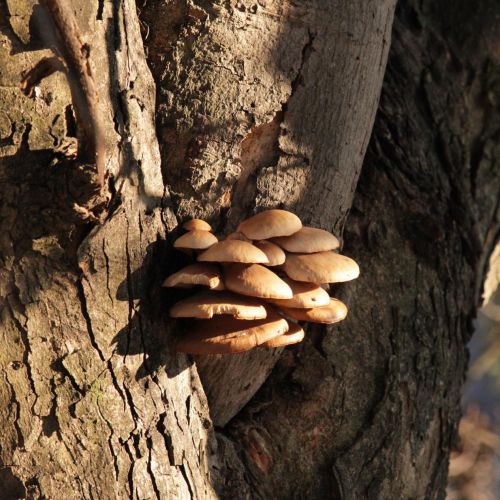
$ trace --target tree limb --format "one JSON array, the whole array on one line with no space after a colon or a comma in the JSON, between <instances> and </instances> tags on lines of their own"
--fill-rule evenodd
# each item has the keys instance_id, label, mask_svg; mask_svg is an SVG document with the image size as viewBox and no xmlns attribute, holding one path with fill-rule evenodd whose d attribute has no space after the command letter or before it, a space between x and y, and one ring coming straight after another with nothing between
<instances>
[{"instance_id":1,"label":"tree limb","mask_svg":"<svg viewBox=\"0 0 500 500\"><path fill-rule=\"evenodd\" d=\"M90 65L90 47L83 40L73 12L67 0L41 0L41 4L48 12L56 33L53 49L54 53L63 59L67 67L67 74L76 115L79 158L83 161L96 163L98 178L101 187L104 181L105 161L105 143L103 135L99 110L99 101Z\"/></svg>"}]
</instances>

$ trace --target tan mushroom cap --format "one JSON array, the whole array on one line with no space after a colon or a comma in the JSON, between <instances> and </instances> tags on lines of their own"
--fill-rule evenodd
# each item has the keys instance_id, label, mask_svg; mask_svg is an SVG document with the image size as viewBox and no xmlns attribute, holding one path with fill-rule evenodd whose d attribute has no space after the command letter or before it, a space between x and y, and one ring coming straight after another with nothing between
<instances>
[{"instance_id":1,"label":"tan mushroom cap","mask_svg":"<svg viewBox=\"0 0 500 500\"><path fill-rule=\"evenodd\" d=\"M254 240L264 240L275 237L291 235L299 230L302 226L300 219L294 214L284 210L274 209L261 212L240 223L236 231L242 232L247 237Z\"/></svg>"},{"instance_id":2,"label":"tan mushroom cap","mask_svg":"<svg viewBox=\"0 0 500 500\"><path fill-rule=\"evenodd\" d=\"M279 308L284 312L286 316L299 321L306 321L315 323L332 324L343 320L346 316L348 311L346 305L338 299L331 298L329 305L307 309L283 307Z\"/></svg>"},{"instance_id":3,"label":"tan mushroom cap","mask_svg":"<svg viewBox=\"0 0 500 500\"><path fill-rule=\"evenodd\" d=\"M287 251L297 253L314 253L338 249L340 244L338 239L334 235L327 231L322 229L309 227L302 227L300 230L292 235L288 236L273 238L272 241Z\"/></svg>"},{"instance_id":4,"label":"tan mushroom cap","mask_svg":"<svg viewBox=\"0 0 500 500\"><path fill-rule=\"evenodd\" d=\"M295 280L315 283L319 284L349 281L359 276L359 266L352 258L329 251L310 254L287 254L283 269L288 276Z\"/></svg>"},{"instance_id":5,"label":"tan mushroom cap","mask_svg":"<svg viewBox=\"0 0 500 500\"><path fill-rule=\"evenodd\" d=\"M212 227L207 222L200 219L193 219L186 221L181 227L189 231L195 230L212 231Z\"/></svg>"},{"instance_id":6,"label":"tan mushroom cap","mask_svg":"<svg viewBox=\"0 0 500 500\"><path fill-rule=\"evenodd\" d=\"M165 279L162 286L167 287L178 287L189 288L198 285L208 286L210 289L217 290L223 290L224 288L221 270L216 264L206 263L196 263L187 266L178 271Z\"/></svg>"},{"instance_id":7,"label":"tan mushroom cap","mask_svg":"<svg viewBox=\"0 0 500 500\"><path fill-rule=\"evenodd\" d=\"M267 341L262 345L268 348L275 348L289 345L294 344L301 342L304 338L304 330L298 324L294 323L289 323L289 331L282 335L273 338L273 339Z\"/></svg>"},{"instance_id":8,"label":"tan mushroom cap","mask_svg":"<svg viewBox=\"0 0 500 500\"><path fill-rule=\"evenodd\" d=\"M177 248L185 249L202 250L209 248L218 242L218 240L211 232L203 230L192 230L183 235L176 239L173 246Z\"/></svg>"},{"instance_id":9,"label":"tan mushroom cap","mask_svg":"<svg viewBox=\"0 0 500 500\"><path fill-rule=\"evenodd\" d=\"M170 310L170 316L175 318L186 317L210 319L215 315L227 314L242 320L253 320L266 318L267 314L266 308L261 301L229 292L202 291L194 295L175 304Z\"/></svg>"},{"instance_id":10,"label":"tan mushroom cap","mask_svg":"<svg viewBox=\"0 0 500 500\"><path fill-rule=\"evenodd\" d=\"M250 243L239 240L225 240L215 244L198 256L198 261L225 262L254 263L263 263L267 264L268 260L264 252Z\"/></svg>"},{"instance_id":11,"label":"tan mushroom cap","mask_svg":"<svg viewBox=\"0 0 500 500\"><path fill-rule=\"evenodd\" d=\"M267 299L271 302L280 307L283 306L297 308L310 308L327 305L330 301L330 296L322 287L314 283L303 282L295 281L289 278L282 278L289 286L293 293L293 297L290 299Z\"/></svg>"},{"instance_id":12,"label":"tan mushroom cap","mask_svg":"<svg viewBox=\"0 0 500 500\"><path fill-rule=\"evenodd\" d=\"M246 351L287 332L289 327L287 321L272 311L268 311L267 319L255 320L238 320L231 317L221 316L207 320L197 320L191 327L188 333L177 340L176 351L194 354L215 354L234 353Z\"/></svg>"},{"instance_id":13,"label":"tan mushroom cap","mask_svg":"<svg viewBox=\"0 0 500 500\"><path fill-rule=\"evenodd\" d=\"M280 265L284 263L286 257L284 251L280 247L273 243L265 240L262 241L254 242L254 245L265 253L269 261L268 266L275 266Z\"/></svg>"},{"instance_id":14,"label":"tan mushroom cap","mask_svg":"<svg viewBox=\"0 0 500 500\"><path fill-rule=\"evenodd\" d=\"M257 264L250 265L238 264L232 264L224 267L224 282L227 289L244 295L269 299L274 298L284 299L293 297L292 291L288 284L267 268Z\"/></svg>"},{"instance_id":15,"label":"tan mushroom cap","mask_svg":"<svg viewBox=\"0 0 500 500\"><path fill-rule=\"evenodd\" d=\"M228 240L238 240L245 241L251 243L252 243L252 240L246 237L243 233L237 231L229 234L226 238Z\"/></svg>"}]
</instances>

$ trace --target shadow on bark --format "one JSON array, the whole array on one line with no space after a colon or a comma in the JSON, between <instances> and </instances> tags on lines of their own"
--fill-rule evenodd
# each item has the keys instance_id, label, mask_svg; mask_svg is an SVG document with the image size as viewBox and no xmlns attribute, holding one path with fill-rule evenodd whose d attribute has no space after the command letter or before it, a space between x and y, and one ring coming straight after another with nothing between
<instances>
[{"instance_id":1,"label":"shadow on bark","mask_svg":"<svg viewBox=\"0 0 500 500\"><path fill-rule=\"evenodd\" d=\"M141 354L145 359L135 375L137 380L150 376L161 367L165 369L169 377L174 377L190 365L179 361L179 356L172 352L171 343L173 339L172 334L180 329L181 321L172 320L168 315L169 308L179 300L191 294L193 291L168 288L160 286L166 277L192 262L189 257L173 249L171 243L176 237L176 232L170 234L171 241L157 241L147 246L147 253L142 266L133 272L121 283L116 291L116 298L120 301L128 302L130 306L128 324L115 335L112 341L118 355L124 356Z\"/></svg>"}]
</instances>

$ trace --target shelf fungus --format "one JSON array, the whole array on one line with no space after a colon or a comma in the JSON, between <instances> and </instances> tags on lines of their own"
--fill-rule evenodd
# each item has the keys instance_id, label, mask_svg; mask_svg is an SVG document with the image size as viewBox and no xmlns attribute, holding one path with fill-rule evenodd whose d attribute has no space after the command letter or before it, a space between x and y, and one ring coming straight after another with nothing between
<instances>
[{"instance_id":1,"label":"shelf fungus","mask_svg":"<svg viewBox=\"0 0 500 500\"><path fill-rule=\"evenodd\" d=\"M191 253L198 261L183 268L165 279L163 286L185 288L202 287L189 297L179 301L170 308L170 316L186 322L185 332L179 335L176 342L176 351L194 354L226 354L243 352L255 348L274 348L302 342L305 334L303 326L297 322L332 324L344 320L349 310L343 302L330 296L330 284L352 280L359 276L359 266L354 260L337 252L340 245L339 240L327 230L304 226L296 215L284 210L273 209L261 212L240 223L237 230L221 241L213 234L211 226L203 220L193 219L184 223L182 227L187 231L174 242L174 247Z\"/></svg>"}]
</instances>

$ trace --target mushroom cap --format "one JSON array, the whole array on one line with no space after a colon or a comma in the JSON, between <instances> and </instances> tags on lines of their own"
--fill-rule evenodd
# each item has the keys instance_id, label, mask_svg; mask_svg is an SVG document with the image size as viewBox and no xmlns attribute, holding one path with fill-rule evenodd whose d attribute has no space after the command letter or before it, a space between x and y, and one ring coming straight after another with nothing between
<instances>
[{"instance_id":1,"label":"mushroom cap","mask_svg":"<svg viewBox=\"0 0 500 500\"><path fill-rule=\"evenodd\" d=\"M189 231L195 230L212 231L212 228L207 222L200 219L193 219L186 221L181 227Z\"/></svg>"},{"instance_id":2,"label":"mushroom cap","mask_svg":"<svg viewBox=\"0 0 500 500\"><path fill-rule=\"evenodd\" d=\"M241 232L247 237L254 240L265 240L273 237L286 236L290 235L298 231L302 226L300 219L294 214L284 210L274 209L261 212L241 222L236 230Z\"/></svg>"},{"instance_id":3,"label":"mushroom cap","mask_svg":"<svg viewBox=\"0 0 500 500\"><path fill-rule=\"evenodd\" d=\"M329 304L324 306L306 309L283 307L279 308L284 312L286 316L299 321L306 321L315 323L332 324L343 320L346 316L348 311L346 305L338 299L331 298Z\"/></svg>"},{"instance_id":4,"label":"mushroom cap","mask_svg":"<svg viewBox=\"0 0 500 500\"><path fill-rule=\"evenodd\" d=\"M275 266L280 265L284 263L286 258L284 251L277 245L268 241L264 240L262 241L258 241L253 243L254 245L265 253L269 261L268 266Z\"/></svg>"},{"instance_id":5,"label":"mushroom cap","mask_svg":"<svg viewBox=\"0 0 500 500\"><path fill-rule=\"evenodd\" d=\"M305 281L319 284L324 283L342 282L354 279L359 276L359 266L352 258L329 251L310 254L287 254L283 269L288 276L297 281Z\"/></svg>"},{"instance_id":6,"label":"mushroom cap","mask_svg":"<svg viewBox=\"0 0 500 500\"><path fill-rule=\"evenodd\" d=\"M330 297L327 292L320 286L314 283L303 282L295 281L289 278L282 278L290 287L293 293L293 297L290 299L267 299L271 302L280 307L306 308L310 308L322 306L329 304L330 300Z\"/></svg>"},{"instance_id":7,"label":"mushroom cap","mask_svg":"<svg viewBox=\"0 0 500 500\"><path fill-rule=\"evenodd\" d=\"M183 235L176 239L173 246L176 248L200 250L204 250L212 246L218 242L218 240L211 232L203 230L192 230Z\"/></svg>"},{"instance_id":8,"label":"mushroom cap","mask_svg":"<svg viewBox=\"0 0 500 500\"><path fill-rule=\"evenodd\" d=\"M286 320L272 311L268 311L267 319L255 320L239 320L226 316L220 316L206 320L198 320L192 325L187 334L179 337L176 346L176 351L194 354L213 354L234 353L246 351L288 331L289 326Z\"/></svg>"},{"instance_id":9,"label":"mushroom cap","mask_svg":"<svg viewBox=\"0 0 500 500\"><path fill-rule=\"evenodd\" d=\"M249 320L264 319L268 315L265 307L261 301L229 292L202 291L186 299L177 302L170 310L170 316L176 318L182 317L203 318L207 319L211 318L215 315L225 314L232 315L235 319Z\"/></svg>"},{"instance_id":10,"label":"mushroom cap","mask_svg":"<svg viewBox=\"0 0 500 500\"><path fill-rule=\"evenodd\" d=\"M224 267L224 282L227 289L241 294L255 297L268 298L292 298L293 294L289 285L270 270L263 266L256 264L249 265L241 264L232 264Z\"/></svg>"},{"instance_id":11,"label":"mushroom cap","mask_svg":"<svg viewBox=\"0 0 500 500\"><path fill-rule=\"evenodd\" d=\"M243 233L236 231L227 235L226 240L238 240L245 241L251 243L252 243L252 240L246 237Z\"/></svg>"},{"instance_id":12,"label":"mushroom cap","mask_svg":"<svg viewBox=\"0 0 500 500\"><path fill-rule=\"evenodd\" d=\"M187 266L167 277L161 286L168 287L178 287L189 288L198 285L203 285L215 290L223 290L224 288L221 271L217 264L205 263L196 263Z\"/></svg>"},{"instance_id":13,"label":"mushroom cap","mask_svg":"<svg viewBox=\"0 0 500 500\"><path fill-rule=\"evenodd\" d=\"M322 229L309 227L302 227L299 231L289 236L273 238L272 241L287 251L297 253L314 253L338 249L340 244L338 239L334 235L327 231Z\"/></svg>"},{"instance_id":14,"label":"mushroom cap","mask_svg":"<svg viewBox=\"0 0 500 500\"><path fill-rule=\"evenodd\" d=\"M254 263L269 263L265 253L250 243L239 240L225 240L217 243L212 246L207 250L198 256L198 261L225 262Z\"/></svg>"},{"instance_id":15,"label":"mushroom cap","mask_svg":"<svg viewBox=\"0 0 500 500\"><path fill-rule=\"evenodd\" d=\"M284 334L273 338L273 339L267 341L262 345L268 348L274 348L294 344L301 342L304 338L304 331L301 326L295 323L289 323L289 330Z\"/></svg>"}]
</instances>

